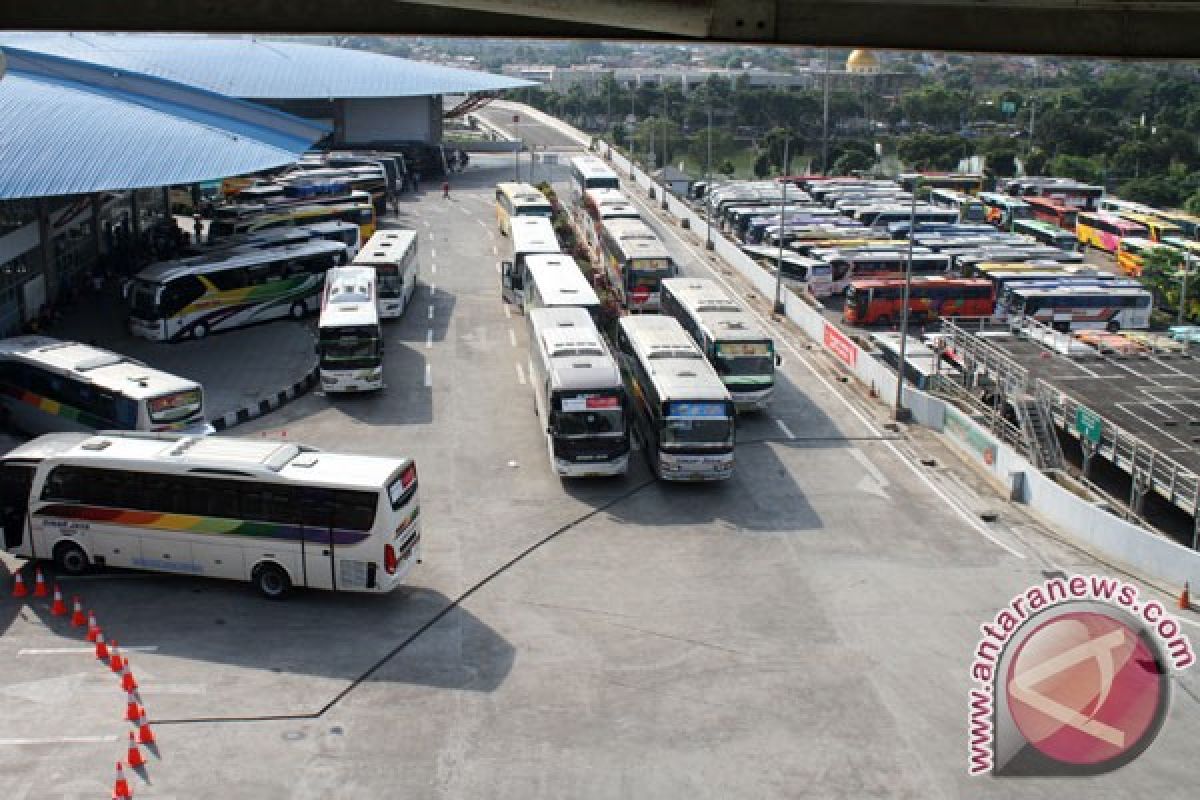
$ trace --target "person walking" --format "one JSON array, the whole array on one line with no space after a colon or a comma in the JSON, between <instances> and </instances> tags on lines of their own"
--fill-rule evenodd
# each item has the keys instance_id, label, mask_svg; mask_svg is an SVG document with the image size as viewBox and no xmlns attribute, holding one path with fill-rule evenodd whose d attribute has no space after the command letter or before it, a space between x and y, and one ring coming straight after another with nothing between
<instances>
[{"instance_id":1,"label":"person walking","mask_svg":"<svg viewBox=\"0 0 1200 800\"><path fill-rule=\"evenodd\" d=\"M448 181L444 181L442 185L443 197L447 199L449 198L449 189L450 189Z\"/></svg>"}]
</instances>

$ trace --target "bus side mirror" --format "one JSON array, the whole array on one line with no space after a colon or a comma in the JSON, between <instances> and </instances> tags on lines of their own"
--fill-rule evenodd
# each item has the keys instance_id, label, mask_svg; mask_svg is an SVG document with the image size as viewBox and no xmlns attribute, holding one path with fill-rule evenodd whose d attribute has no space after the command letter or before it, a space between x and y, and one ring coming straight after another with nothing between
<instances>
[{"instance_id":1,"label":"bus side mirror","mask_svg":"<svg viewBox=\"0 0 1200 800\"><path fill-rule=\"evenodd\" d=\"M507 275L511 275L513 263L510 261L502 261L501 264L502 268L502 272Z\"/></svg>"},{"instance_id":2,"label":"bus side mirror","mask_svg":"<svg viewBox=\"0 0 1200 800\"><path fill-rule=\"evenodd\" d=\"M781 367L783 362L782 358L780 355L776 354L775 359L775 363L776 367Z\"/></svg>"},{"instance_id":3,"label":"bus side mirror","mask_svg":"<svg viewBox=\"0 0 1200 800\"><path fill-rule=\"evenodd\" d=\"M551 426L547 426L546 430L546 434L550 436L554 436L554 429L552 425Z\"/></svg>"}]
</instances>

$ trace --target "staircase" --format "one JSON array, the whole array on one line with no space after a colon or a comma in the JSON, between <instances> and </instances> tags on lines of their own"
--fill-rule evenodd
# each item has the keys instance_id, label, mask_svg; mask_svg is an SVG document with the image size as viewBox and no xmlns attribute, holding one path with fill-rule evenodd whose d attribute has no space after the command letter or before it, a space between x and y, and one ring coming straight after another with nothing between
<instances>
[{"instance_id":1,"label":"staircase","mask_svg":"<svg viewBox=\"0 0 1200 800\"><path fill-rule=\"evenodd\" d=\"M1035 396L1030 393L1012 397L1011 401L1016 412L1029 456L1037 468L1044 471L1058 469L1062 469L1064 461L1063 455L1048 408Z\"/></svg>"}]
</instances>

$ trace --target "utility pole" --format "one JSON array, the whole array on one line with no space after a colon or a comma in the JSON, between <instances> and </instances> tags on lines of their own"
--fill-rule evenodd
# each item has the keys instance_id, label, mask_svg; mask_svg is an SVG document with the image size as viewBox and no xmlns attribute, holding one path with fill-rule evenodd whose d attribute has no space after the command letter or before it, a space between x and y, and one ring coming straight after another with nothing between
<instances>
[{"instance_id":1,"label":"utility pole","mask_svg":"<svg viewBox=\"0 0 1200 800\"><path fill-rule=\"evenodd\" d=\"M663 154L661 168L665 170L668 165L668 133L667 129L668 111L668 98L667 91L666 76L662 76L663 106L663 117L662 136ZM666 176L664 171L664 186Z\"/></svg>"},{"instance_id":2,"label":"utility pole","mask_svg":"<svg viewBox=\"0 0 1200 800\"><path fill-rule=\"evenodd\" d=\"M706 185L705 194L705 208L706 250L712 251L714 247L711 234L711 201L712 179L712 99L710 93L708 98L707 131Z\"/></svg>"},{"instance_id":3,"label":"utility pole","mask_svg":"<svg viewBox=\"0 0 1200 800\"><path fill-rule=\"evenodd\" d=\"M513 115L515 149L514 150L514 182L520 182L520 173L519 158L521 147L521 142L519 134L519 115Z\"/></svg>"},{"instance_id":4,"label":"utility pole","mask_svg":"<svg viewBox=\"0 0 1200 800\"><path fill-rule=\"evenodd\" d=\"M781 180L781 196L779 229L778 233L779 241L777 270L773 311L777 314L782 314L784 310L781 300L783 272L783 265L785 230L786 197L787 193L786 188L789 183L785 180ZM786 167L789 157L790 131L785 133L783 160L781 166L781 173L786 172Z\"/></svg>"},{"instance_id":5,"label":"utility pole","mask_svg":"<svg viewBox=\"0 0 1200 800\"><path fill-rule=\"evenodd\" d=\"M823 78L823 116L822 139L822 174L827 176L829 172L828 154L829 134L830 99L830 51L827 47L824 54L825 58L825 64Z\"/></svg>"},{"instance_id":6,"label":"utility pole","mask_svg":"<svg viewBox=\"0 0 1200 800\"><path fill-rule=\"evenodd\" d=\"M1182 276L1181 292L1177 317L1177 325L1184 325L1185 317L1185 310L1187 298L1188 282L1190 270L1191 258L1189 251L1185 251L1184 255L1185 261L1184 270Z\"/></svg>"},{"instance_id":7,"label":"utility pole","mask_svg":"<svg viewBox=\"0 0 1200 800\"><path fill-rule=\"evenodd\" d=\"M912 275L913 243L914 239L916 202L920 179L914 175L910 208L910 220L904 288L902 294L901 324L897 384L895 399L894 420L898 422L907 421L910 416L908 411L903 405L903 392L906 369L906 348L909 318L909 303Z\"/></svg>"}]
</instances>

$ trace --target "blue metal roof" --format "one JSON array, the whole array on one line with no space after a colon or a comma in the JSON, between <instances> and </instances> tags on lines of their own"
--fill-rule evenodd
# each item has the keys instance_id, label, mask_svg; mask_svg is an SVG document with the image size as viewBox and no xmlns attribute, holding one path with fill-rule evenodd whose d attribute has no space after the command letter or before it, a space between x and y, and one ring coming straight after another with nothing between
<instances>
[{"instance_id":1,"label":"blue metal roof","mask_svg":"<svg viewBox=\"0 0 1200 800\"><path fill-rule=\"evenodd\" d=\"M0 80L0 199L48 196L191 183L250 172L290 163L328 132L328 127L251 103L162 79L5 47L8 71Z\"/></svg>"},{"instance_id":2,"label":"blue metal roof","mask_svg":"<svg viewBox=\"0 0 1200 800\"><path fill-rule=\"evenodd\" d=\"M30 50L148 74L244 99L321 99L418 96L492 91L538 85L522 79L436 65L369 52L312 44L187 35L139 35L40 33L0 33L0 46Z\"/></svg>"}]
</instances>

